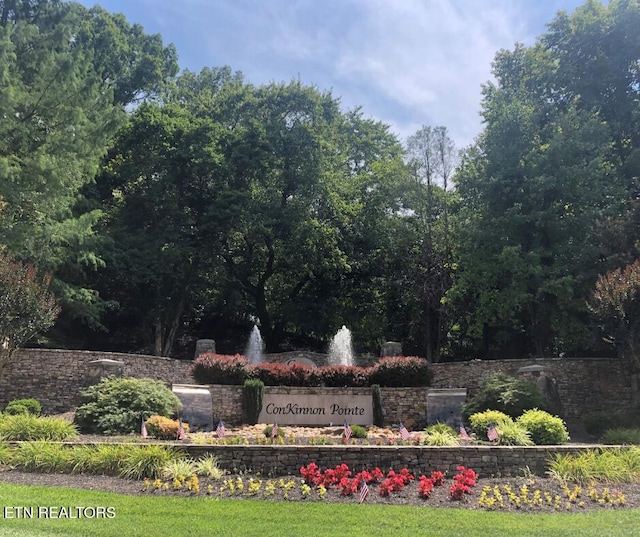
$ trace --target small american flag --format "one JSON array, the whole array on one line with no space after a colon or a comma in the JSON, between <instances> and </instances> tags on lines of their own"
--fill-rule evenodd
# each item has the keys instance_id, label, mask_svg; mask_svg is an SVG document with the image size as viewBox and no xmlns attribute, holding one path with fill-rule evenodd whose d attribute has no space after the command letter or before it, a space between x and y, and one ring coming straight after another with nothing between
<instances>
[{"instance_id":1,"label":"small american flag","mask_svg":"<svg viewBox=\"0 0 640 537\"><path fill-rule=\"evenodd\" d=\"M178 438L179 440L183 440L186 439L186 433L185 435L184 425L182 419L179 420L178 433Z\"/></svg>"},{"instance_id":2,"label":"small american flag","mask_svg":"<svg viewBox=\"0 0 640 537\"><path fill-rule=\"evenodd\" d=\"M226 433L226 430L222 421L220 420L216 428L216 434L218 438L224 438Z\"/></svg>"},{"instance_id":3,"label":"small american flag","mask_svg":"<svg viewBox=\"0 0 640 537\"><path fill-rule=\"evenodd\" d=\"M470 439L470 437L467 432L464 426L464 425L461 424L459 430L459 434L460 438L465 439Z\"/></svg>"},{"instance_id":4,"label":"small american flag","mask_svg":"<svg viewBox=\"0 0 640 537\"><path fill-rule=\"evenodd\" d=\"M490 425L487 432L487 438L492 442L498 440L499 436L499 435L498 431L494 425L495 424L490 424Z\"/></svg>"},{"instance_id":5,"label":"small american flag","mask_svg":"<svg viewBox=\"0 0 640 537\"><path fill-rule=\"evenodd\" d=\"M277 423L274 423L271 433L271 438L277 438L278 434L278 427Z\"/></svg>"},{"instance_id":6,"label":"small american flag","mask_svg":"<svg viewBox=\"0 0 640 537\"><path fill-rule=\"evenodd\" d=\"M141 437L143 438L147 438L148 436L148 434L146 426L146 423L143 417L141 425Z\"/></svg>"},{"instance_id":7,"label":"small american flag","mask_svg":"<svg viewBox=\"0 0 640 537\"><path fill-rule=\"evenodd\" d=\"M360 491L359 499L359 503L363 503L366 499L369 493L369 489L368 485L364 479L362 479L362 483Z\"/></svg>"},{"instance_id":8,"label":"small american flag","mask_svg":"<svg viewBox=\"0 0 640 537\"><path fill-rule=\"evenodd\" d=\"M399 430L401 437L403 441L411 440L412 436L402 422L400 422L400 426Z\"/></svg>"},{"instance_id":9,"label":"small american flag","mask_svg":"<svg viewBox=\"0 0 640 537\"><path fill-rule=\"evenodd\" d=\"M344 427L344 432L345 442L350 440L352 434L352 430L349 424L345 420Z\"/></svg>"}]
</instances>

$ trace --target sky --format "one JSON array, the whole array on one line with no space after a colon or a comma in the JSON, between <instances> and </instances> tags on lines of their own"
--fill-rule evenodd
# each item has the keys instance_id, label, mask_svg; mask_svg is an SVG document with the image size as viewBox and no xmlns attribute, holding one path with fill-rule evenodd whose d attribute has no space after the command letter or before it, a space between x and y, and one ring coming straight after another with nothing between
<instances>
[{"instance_id":1,"label":"sky","mask_svg":"<svg viewBox=\"0 0 640 537\"><path fill-rule=\"evenodd\" d=\"M257 85L298 79L304 84L314 86L339 98L344 111L360 107L363 116L381 121L403 142L423 126L445 126L459 149L470 145L481 131L481 85L491 80L491 63L499 49L512 49L517 42L532 46L560 10L572 13L583 0L100 0L80 0L88 7L98 4L110 12L124 14L129 22L142 24L146 33L161 34L165 43L173 43L178 51L180 68L198 72L204 67L228 66L243 73L246 81Z\"/></svg>"}]
</instances>

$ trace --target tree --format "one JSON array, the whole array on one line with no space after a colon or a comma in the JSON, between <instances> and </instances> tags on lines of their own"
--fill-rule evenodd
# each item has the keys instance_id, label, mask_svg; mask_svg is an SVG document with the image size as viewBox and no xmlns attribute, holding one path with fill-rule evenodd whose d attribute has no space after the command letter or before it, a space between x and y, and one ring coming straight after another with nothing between
<instances>
[{"instance_id":1,"label":"tree","mask_svg":"<svg viewBox=\"0 0 640 537\"><path fill-rule=\"evenodd\" d=\"M0 370L8 364L14 351L37 335L43 332L53 324L59 312L59 308L53 296L49 290L50 275L41 276L33 265L22 263L0 249L0 312Z\"/></svg>"},{"instance_id":2,"label":"tree","mask_svg":"<svg viewBox=\"0 0 640 537\"><path fill-rule=\"evenodd\" d=\"M85 271L97 268L103 262L96 254L99 239L93 229L100 216L100 208L87 204L81 189L91 183L112 137L125 118L125 107L146 94L154 92L166 77L175 73L177 66L173 47L163 47L159 36L146 36L138 25L129 26L121 15L111 15L97 7L89 10L78 4L43 0L0 0L0 118L0 197L4 206L0 218L0 242L21 258L53 274L52 286L64 307L65 315L99 324L99 298L93 290L85 286Z\"/></svg>"},{"instance_id":3,"label":"tree","mask_svg":"<svg viewBox=\"0 0 640 537\"><path fill-rule=\"evenodd\" d=\"M449 138L446 127L431 127L425 126L407 140L407 160L416 182L413 198L415 213L412 219L415 227L415 241L405 267L405 293L409 292L416 297L412 301L408 293L405 300L409 303L416 302L409 334L410 338L417 342L418 349L431 361L439 361L440 354L447 328L443 298L451 283L451 271L453 259L452 245L449 226L449 207L452 195L448 190L453 172L457 164L457 154L453 141Z\"/></svg>"},{"instance_id":4,"label":"tree","mask_svg":"<svg viewBox=\"0 0 640 537\"><path fill-rule=\"evenodd\" d=\"M291 336L319 344L328 340L343 323L351 324L363 342L381 341L380 328L386 321L383 282L388 276L387 246L393 239L388 228L401 204L404 175L400 146L384 124L364 119L359 111L343 113L331 95L297 82L256 87L243 83L241 75L225 69L205 69L199 74L183 73L157 103L140 106L118 138L96 187L97 197L108 205L105 233L111 240L110 250L103 253L109 265L101 270L101 294L120 305L113 316L115 323L131 335L135 318L146 320L137 330L137 344L162 355L171 352L171 343L199 320L215 317L247 326L255 318L269 350L281 348Z\"/></svg>"},{"instance_id":5,"label":"tree","mask_svg":"<svg viewBox=\"0 0 640 537\"><path fill-rule=\"evenodd\" d=\"M609 340L615 345L621 355L627 357L634 366L634 373L640 372L640 258L632 263L599 276L597 280L589 302L590 309L595 313L602 323L602 327Z\"/></svg>"},{"instance_id":6,"label":"tree","mask_svg":"<svg viewBox=\"0 0 640 537\"><path fill-rule=\"evenodd\" d=\"M596 241L598 223L619 212L630 194L633 175L637 173L632 147L637 133L636 116L628 112L638 103L637 65L629 58L640 55L640 43L626 37L627 20L635 20L640 10L636 2L611 2L607 8L589 1L570 17L562 12L550 26L550 31L532 47L517 46L513 51L500 51L493 65L497 83L484 86L483 113L486 127L475 150L467 154L457 180L462 205L457 220L459 264L448 299L458 305L458 326L483 354L501 353L512 356L598 352L598 342L585 304L599 272L610 263ZM605 54L609 73L602 75ZM621 95L624 106L610 96ZM599 81L605 75L606 87Z\"/></svg>"}]
</instances>

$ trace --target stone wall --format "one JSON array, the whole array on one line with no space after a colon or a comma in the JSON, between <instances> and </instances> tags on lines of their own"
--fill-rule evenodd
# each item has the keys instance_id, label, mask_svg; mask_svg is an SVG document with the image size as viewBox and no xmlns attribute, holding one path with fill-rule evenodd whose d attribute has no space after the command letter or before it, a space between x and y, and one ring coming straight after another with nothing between
<instances>
[{"instance_id":1,"label":"stone wall","mask_svg":"<svg viewBox=\"0 0 640 537\"><path fill-rule=\"evenodd\" d=\"M38 399L41 403L45 413L65 412L76 406L79 402L81 389L95 383L90 363L102 359L120 361L124 363L124 375L141 378L145 377L164 381L169 385L175 383L193 382L188 371L190 362L145 355L134 355L117 353L67 350L35 349L22 349L17 351L9 365L0 374L0 409L12 399L30 397Z\"/></svg>"},{"instance_id":2,"label":"stone wall","mask_svg":"<svg viewBox=\"0 0 640 537\"><path fill-rule=\"evenodd\" d=\"M181 444L177 447L197 457L209 452L217 458L221 467L230 470L246 470L259 471L264 475L299 475L299 468L315 461L321 468L331 468L344 462L355 471L377 467L385 471L391 468L396 469L407 467L415 474L429 474L436 469L454 475L456 466L463 465L472 468L483 477L517 475L522 475L522 470L527 468L536 475L544 475L548 468L548 461L556 454L578 453L596 446L541 446L537 447L481 446L442 447L426 446L354 446L332 445L322 446L300 445L251 445L247 446L229 445L203 445Z\"/></svg>"},{"instance_id":3,"label":"stone wall","mask_svg":"<svg viewBox=\"0 0 640 537\"><path fill-rule=\"evenodd\" d=\"M561 415L566 418L579 418L587 411L605 409L623 411L631 409L638 404L637 396L628 362L615 358L541 358L522 360L494 360L488 361L474 360L467 362L433 364L434 375L432 388L467 388L469 396L475 395L487 377L498 371L515 376L520 368L533 365L544 365L547 374L554 379L562 407Z\"/></svg>"},{"instance_id":4,"label":"stone wall","mask_svg":"<svg viewBox=\"0 0 640 537\"><path fill-rule=\"evenodd\" d=\"M90 363L101 358L123 362L124 376L155 378L170 384L188 384L193 382L189 372L190 362L154 356L85 351L38 349L24 349L17 352L12 361L0 374L0 409L11 399L30 397L40 400L46 413L65 412L78 404L80 389L94 383ZM562 405L562 417L577 419L589 410L606 409L621 411L628 410L638 404L634 381L627 362L614 358L574 358L568 359L546 358L525 360L496 360L433 364L434 376L432 388L466 388L470 396L479 389L485 379L498 370L515 376L520 368L537 364L543 366L555 382ZM428 389L384 388L383 393L383 405L386 411L386 422L392 424L402 420L417 428L423 427L426 419L426 400ZM241 387L223 387L212 389L214 418L227 416L230 423L241 421ZM301 352L281 354L280 361L304 357L319 361L322 354Z\"/></svg>"}]
</instances>

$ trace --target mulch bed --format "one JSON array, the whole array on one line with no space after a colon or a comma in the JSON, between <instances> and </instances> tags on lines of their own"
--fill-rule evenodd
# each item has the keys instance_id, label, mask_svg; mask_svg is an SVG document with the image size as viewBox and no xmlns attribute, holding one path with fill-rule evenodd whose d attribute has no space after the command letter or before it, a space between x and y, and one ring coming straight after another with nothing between
<instances>
[{"instance_id":1,"label":"mulch bed","mask_svg":"<svg viewBox=\"0 0 640 537\"><path fill-rule=\"evenodd\" d=\"M486 505L480 505L483 488L489 487L490 491L485 497L494 499L493 509L503 511L538 512L583 512L600 509L640 508L640 484L598 484L593 487L598 497L595 501L589 497L590 486L583 486L580 496L571 503L561 484L550 478L530 477L507 478L480 478L471 494L458 501L451 500L448 488L452 481L447 478L445 485L434 488L430 497L426 499L419 496L417 482L413 481L402 490L386 496L379 495L377 485L372 485L365 503L395 505L479 509L491 509ZM303 498L300 485L301 477L268 478L246 474L239 476L227 476L216 482L201 478L199 483L200 489L198 493L185 490L173 490L169 481L167 490L153 487L152 482L133 481L115 477L74 474L38 474L6 469L0 472L0 482L24 485L38 485L98 490L130 495L181 496L210 496L216 498L228 498L269 501L320 501L328 503L359 503L358 493L352 496L342 496L339 490L332 488L328 489L325 497L321 499L314 489L308 498ZM231 493L225 485L226 480L235 481L239 477L245 486L244 493ZM253 496L247 494L249 479L262 480L260 492ZM264 498L265 484L268 480L275 484L273 493ZM520 500L520 505L509 499L505 486L510 488ZM624 498L624 505L599 500L610 498L620 498L621 493ZM532 502L536 490L540 491L541 503L535 506ZM285 494L283 485L293 480L296 484ZM504 505L500 507L495 495L498 486ZM522 500L523 487L528 487L527 502ZM575 489L575 485L569 484L568 488L572 493ZM550 502L544 498L552 498Z\"/></svg>"}]
</instances>

